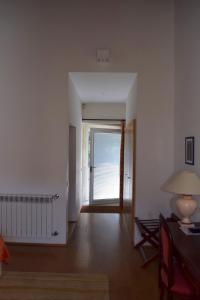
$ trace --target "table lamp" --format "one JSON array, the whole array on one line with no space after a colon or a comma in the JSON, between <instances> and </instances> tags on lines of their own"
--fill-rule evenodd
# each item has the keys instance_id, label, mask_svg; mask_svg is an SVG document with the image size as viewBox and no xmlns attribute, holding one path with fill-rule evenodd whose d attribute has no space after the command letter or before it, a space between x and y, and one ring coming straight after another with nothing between
<instances>
[{"instance_id":1,"label":"table lamp","mask_svg":"<svg viewBox=\"0 0 200 300\"><path fill-rule=\"evenodd\" d=\"M194 172L189 170L186 170L179 172L171 176L163 186L162 189L165 191L173 193L180 195L177 200L176 203L178 210L182 217L181 222L182 224L186 224L187 225L192 224L190 218L194 213L197 207L197 201L191 197L193 196L191 195L200 195L200 177Z\"/></svg>"}]
</instances>

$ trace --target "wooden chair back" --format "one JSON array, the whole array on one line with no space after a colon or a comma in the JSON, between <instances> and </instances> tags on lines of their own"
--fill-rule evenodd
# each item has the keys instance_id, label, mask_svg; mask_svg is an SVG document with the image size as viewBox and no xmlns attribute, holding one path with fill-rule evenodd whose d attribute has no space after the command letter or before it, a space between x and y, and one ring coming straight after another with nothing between
<instances>
[{"instance_id":1,"label":"wooden chair back","mask_svg":"<svg viewBox=\"0 0 200 300\"><path fill-rule=\"evenodd\" d=\"M171 234L166 220L161 213L159 218L160 222L160 249L159 254L160 252L159 270L159 274L160 280L164 281L167 286L167 288L171 288L173 285L174 279L173 258L173 242Z\"/></svg>"}]
</instances>

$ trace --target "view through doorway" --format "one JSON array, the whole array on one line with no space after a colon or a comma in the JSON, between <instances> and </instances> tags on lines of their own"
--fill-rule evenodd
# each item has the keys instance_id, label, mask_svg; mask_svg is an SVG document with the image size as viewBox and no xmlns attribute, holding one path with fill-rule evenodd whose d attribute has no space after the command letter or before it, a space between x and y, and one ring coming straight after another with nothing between
<instances>
[{"instance_id":1,"label":"view through doorway","mask_svg":"<svg viewBox=\"0 0 200 300\"><path fill-rule=\"evenodd\" d=\"M90 131L90 147L89 166L90 170L89 191L89 203L93 205L96 204L108 204L119 203L120 191L120 153L121 135L119 129L97 128L92 128Z\"/></svg>"},{"instance_id":2,"label":"view through doorway","mask_svg":"<svg viewBox=\"0 0 200 300\"><path fill-rule=\"evenodd\" d=\"M120 201L120 161L121 139L121 124L114 124L110 125L106 124L83 123L83 162L84 166L83 171L83 180L84 182L83 186L84 190L83 193L85 201L84 200L84 205L119 205Z\"/></svg>"}]
</instances>

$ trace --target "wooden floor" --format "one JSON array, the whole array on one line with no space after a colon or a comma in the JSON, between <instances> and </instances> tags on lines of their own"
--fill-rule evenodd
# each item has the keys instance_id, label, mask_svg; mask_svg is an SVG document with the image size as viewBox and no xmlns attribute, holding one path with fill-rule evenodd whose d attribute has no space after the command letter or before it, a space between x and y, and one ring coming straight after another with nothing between
<instances>
[{"instance_id":1,"label":"wooden floor","mask_svg":"<svg viewBox=\"0 0 200 300\"><path fill-rule=\"evenodd\" d=\"M154 300L158 299L157 277L157 264L154 263L144 270L140 268L141 259L137 251L133 250L122 217L118 214L106 214L84 213L80 215L80 219L66 247L25 246L10 245L9 247L11 258L9 265L4 268L8 270L25 271L37 271L41 272L45 271L56 272L79 272L96 273L100 272L108 274L110 281L110 296L111 300Z\"/></svg>"}]
</instances>

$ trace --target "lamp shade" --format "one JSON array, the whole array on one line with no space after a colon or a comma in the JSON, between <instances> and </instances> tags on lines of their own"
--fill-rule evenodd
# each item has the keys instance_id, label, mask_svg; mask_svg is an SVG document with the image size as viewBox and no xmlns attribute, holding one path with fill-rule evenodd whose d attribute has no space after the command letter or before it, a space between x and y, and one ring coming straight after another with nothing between
<instances>
[{"instance_id":1,"label":"lamp shade","mask_svg":"<svg viewBox=\"0 0 200 300\"><path fill-rule=\"evenodd\" d=\"M189 170L185 170L180 172L179 172L169 178L165 184L163 185L162 189L165 191L177 194L188 195L200 195L200 177L194 172Z\"/></svg>"}]
</instances>

